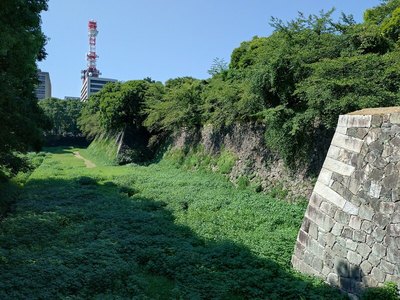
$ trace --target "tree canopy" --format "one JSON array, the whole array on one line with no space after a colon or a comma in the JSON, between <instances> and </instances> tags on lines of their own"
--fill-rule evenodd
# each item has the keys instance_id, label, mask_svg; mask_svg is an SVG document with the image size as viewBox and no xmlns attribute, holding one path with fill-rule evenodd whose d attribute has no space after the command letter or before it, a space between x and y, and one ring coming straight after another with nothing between
<instances>
[{"instance_id":1,"label":"tree canopy","mask_svg":"<svg viewBox=\"0 0 400 300\"><path fill-rule=\"evenodd\" d=\"M0 5L0 110L1 125L0 130L0 165L7 166L14 151L25 151L29 149L40 150L42 130L48 127L48 123L38 105L34 92L35 86L38 82L36 61L45 58L46 54L44 49L46 38L41 30L41 21L40 12L47 9L47 0L33 0L29 1L19 0L1 0Z\"/></svg>"},{"instance_id":2,"label":"tree canopy","mask_svg":"<svg viewBox=\"0 0 400 300\"><path fill-rule=\"evenodd\" d=\"M280 154L289 166L294 167L310 159L311 152L317 145L317 135L331 136L339 115L367 107L400 105L399 81L399 44L400 0L385 0L379 5L366 11L363 23L356 23L351 15L342 14L339 20L332 19L333 10L315 15L306 16L300 13L297 18L286 23L272 17L271 24L275 30L269 37L255 37L249 41L242 42L239 47L233 50L229 66L222 59L215 59L209 71L211 78L205 80L183 77L168 80L164 85L148 80L144 83L126 84L126 88L136 90L127 93L121 85L109 86L91 100L82 116L84 131L89 133L99 126L109 130L121 128L127 121L139 123L155 134L162 132L170 133L183 127L191 128L210 123L217 127L225 127L240 122L261 122L265 124L266 143ZM96 125L95 118L101 121Z\"/></svg>"}]
</instances>

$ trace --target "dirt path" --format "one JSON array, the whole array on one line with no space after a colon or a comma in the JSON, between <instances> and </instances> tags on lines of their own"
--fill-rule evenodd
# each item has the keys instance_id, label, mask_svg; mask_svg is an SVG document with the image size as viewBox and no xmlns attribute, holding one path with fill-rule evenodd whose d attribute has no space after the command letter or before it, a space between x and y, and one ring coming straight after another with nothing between
<instances>
[{"instance_id":1,"label":"dirt path","mask_svg":"<svg viewBox=\"0 0 400 300\"><path fill-rule=\"evenodd\" d=\"M84 160L85 164L87 168L93 168L97 166L92 162L93 161L88 160L81 156L79 152L74 152L74 156L80 159Z\"/></svg>"}]
</instances>

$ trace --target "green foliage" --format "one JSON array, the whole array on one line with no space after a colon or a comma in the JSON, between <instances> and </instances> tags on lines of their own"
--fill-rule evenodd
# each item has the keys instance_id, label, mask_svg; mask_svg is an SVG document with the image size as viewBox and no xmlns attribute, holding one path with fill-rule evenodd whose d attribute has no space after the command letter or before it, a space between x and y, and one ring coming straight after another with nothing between
<instances>
[{"instance_id":1,"label":"green foliage","mask_svg":"<svg viewBox=\"0 0 400 300\"><path fill-rule=\"evenodd\" d=\"M397 284L393 282L387 282L383 287L371 288L367 288L362 295L361 299L364 300L387 299L388 300L399 300L400 298L400 297Z\"/></svg>"},{"instance_id":2,"label":"green foliage","mask_svg":"<svg viewBox=\"0 0 400 300\"><path fill-rule=\"evenodd\" d=\"M39 101L39 105L42 109L47 117L52 123L52 129L48 133L56 135L71 135L76 136L80 134L81 132L78 127L77 122L79 116L83 105L81 101L73 100L62 100L55 98L50 98Z\"/></svg>"},{"instance_id":3,"label":"green foliage","mask_svg":"<svg viewBox=\"0 0 400 300\"><path fill-rule=\"evenodd\" d=\"M216 164L218 172L222 174L229 174L232 170L232 169L235 164L237 160L237 157L232 153L226 150L222 150L220 154L217 159Z\"/></svg>"},{"instance_id":4,"label":"green foliage","mask_svg":"<svg viewBox=\"0 0 400 300\"><path fill-rule=\"evenodd\" d=\"M221 59L217 57L218 58L214 58L213 62L209 70L207 71L209 75L214 76L218 74L220 74L227 71L228 69L228 65L225 61L224 59Z\"/></svg>"},{"instance_id":5,"label":"green foliage","mask_svg":"<svg viewBox=\"0 0 400 300\"><path fill-rule=\"evenodd\" d=\"M199 146L185 151L181 149L172 149L167 151L164 155L164 159L173 165L177 167L182 167L187 170L196 170L209 171L213 170L220 174L226 175L230 173L232 169L236 162L237 158L234 154L226 150L222 150L220 154L216 155L212 155L205 152L203 148Z\"/></svg>"},{"instance_id":6,"label":"green foliage","mask_svg":"<svg viewBox=\"0 0 400 300\"><path fill-rule=\"evenodd\" d=\"M144 94L144 105L137 108L137 112L144 120L143 125L156 136L164 136L182 128L194 128L211 123L217 130L240 122L264 122L266 144L282 158L291 169L310 163L311 151L326 151L317 143L319 134L331 136L339 115L363 108L370 107L399 105L399 51L397 47L400 0L386 0L376 7L366 11L364 23L357 24L352 17L344 14L338 21L332 19L333 10L315 15L306 16L300 13L298 17L286 23L273 17L271 25L276 29L269 37L256 37L243 43L232 52L229 69L222 60L216 59L210 70L211 78L202 81L187 77L168 80L165 85L147 80L150 85ZM88 133L94 128L119 128L121 114L128 110L110 95L104 109L99 100L100 109L94 108L87 115L88 124L101 120L99 125L89 126ZM196 157L192 157L193 165L200 164Z\"/></svg>"},{"instance_id":7,"label":"green foliage","mask_svg":"<svg viewBox=\"0 0 400 300\"><path fill-rule=\"evenodd\" d=\"M148 114L147 118L144 123L145 126L154 130L173 131L183 127L191 128L201 125L201 113L200 115L201 100L201 96L204 86L203 82L189 77L182 78L177 78L166 82L165 91L162 92L155 95L157 97L150 97L147 103L146 113Z\"/></svg>"},{"instance_id":8,"label":"green foliage","mask_svg":"<svg viewBox=\"0 0 400 300\"><path fill-rule=\"evenodd\" d=\"M4 168L0 169L0 222L9 211L11 206L17 199L20 192L21 188L25 183L28 179L33 170L40 166L46 156L44 152L38 153L30 152L26 154L20 153L13 155L13 159L18 158L18 161L22 166L18 168L13 168L13 170L18 169L18 173L13 173L9 170Z\"/></svg>"},{"instance_id":9,"label":"green foliage","mask_svg":"<svg viewBox=\"0 0 400 300\"><path fill-rule=\"evenodd\" d=\"M34 0L30 1L16 0L3 0L0 5L0 113L0 165L7 165L14 151L40 150L42 140L42 129L47 129L49 124L44 115L38 106L34 91L37 80L37 70L36 61L44 58L46 54L44 50L46 39L41 30L40 24L41 20L40 12L47 9L47 0Z\"/></svg>"},{"instance_id":10,"label":"green foliage","mask_svg":"<svg viewBox=\"0 0 400 300\"><path fill-rule=\"evenodd\" d=\"M237 181L237 185L238 189L242 189L241 190L245 189L250 185L250 181L248 177L246 176L240 176Z\"/></svg>"},{"instance_id":11,"label":"green foliage","mask_svg":"<svg viewBox=\"0 0 400 300\"><path fill-rule=\"evenodd\" d=\"M108 136L104 134L99 136L94 139L87 149L83 149L83 154L91 157L96 164L105 165L114 165L118 164L117 154L118 146L117 141L117 137L113 135Z\"/></svg>"},{"instance_id":12,"label":"green foliage","mask_svg":"<svg viewBox=\"0 0 400 300\"><path fill-rule=\"evenodd\" d=\"M317 280L302 276L291 270L290 260L298 229L302 220L305 206L292 205L245 190L237 190L220 175L186 171L171 167L169 160L148 166L99 166L91 169L86 168L82 161L71 155L75 150L83 153L82 149L59 149L54 150L31 176L16 204L15 212L4 219L0 228L0 265L1 299L36 298L69 298L73 299L86 298L114 299L118 298L167 299L257 299L275 298L342 299L340 293Z\"/></svg>"},{"instance_id":13,"label":"green foliage","mask_svg":"<svg viewBox=\"0 0 400 300\"><path fill-rule=\"evenodd\" d=\"M80 116L78 118L78 126L81 131L89 138L93 138L99 135L104 134L105 130L102 126L100 122L100 112L99 108L100 104L100 100L108 84L107 83L103 89L96 93L90 96L89 98L83 105Z\"/></svg>"}]
</instances>

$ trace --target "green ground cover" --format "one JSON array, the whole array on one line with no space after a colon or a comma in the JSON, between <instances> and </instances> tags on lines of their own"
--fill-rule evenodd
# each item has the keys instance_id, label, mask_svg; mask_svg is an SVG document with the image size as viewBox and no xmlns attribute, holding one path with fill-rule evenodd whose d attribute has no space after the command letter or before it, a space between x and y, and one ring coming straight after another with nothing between
<instances>
[{"instance_id":1,"label":"green ground cover","mask_svg":"<svg viewBox=\"0 0 400 300\"><path fill-rule=\"evenodd\" d=\"M149 166L128 165L124 166L101 165L100 158L96 160L97 168L87 169L83 161L73 156L75 150L90 159L82 149L53 148L42 164L30 177L13 210L0 224L0 299L339 299L341 294L317 280L297 274L290 267L290 257L306 206L286 203L246 189L238 190L221 175L197 171L189 171L173 167L167 159Z\"/></svg>"}]
</instances>

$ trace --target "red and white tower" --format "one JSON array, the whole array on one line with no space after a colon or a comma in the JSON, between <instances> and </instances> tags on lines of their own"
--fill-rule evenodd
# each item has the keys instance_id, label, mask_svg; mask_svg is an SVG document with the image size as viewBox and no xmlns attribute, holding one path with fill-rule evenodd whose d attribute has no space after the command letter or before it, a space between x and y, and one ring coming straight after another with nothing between
<instances>
[{"instance_id":1,"label":"red and white tower","mask_svg":"<svg viewBox=\"0 0 400 300\"><path fill-rule=\"evenodd\" d=\"M98 76L102 74L100 72L96 67L96 60L98 57L96 53L96 37L98 33L97 28L97 22L91 19L88 23L89 48L89 52L88 52L86 57L87 63L87 69L81 71L81 77L84 82L87 77L100 77Z\"/></svg>"}]
</instances>

